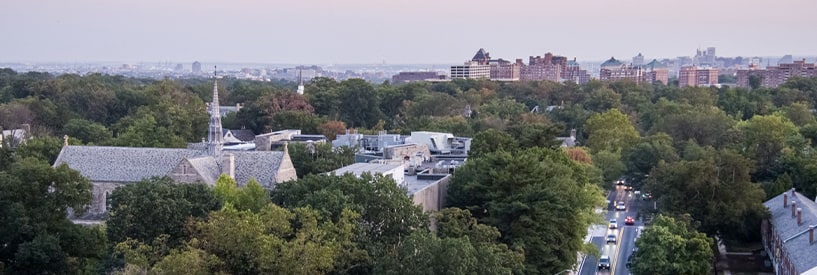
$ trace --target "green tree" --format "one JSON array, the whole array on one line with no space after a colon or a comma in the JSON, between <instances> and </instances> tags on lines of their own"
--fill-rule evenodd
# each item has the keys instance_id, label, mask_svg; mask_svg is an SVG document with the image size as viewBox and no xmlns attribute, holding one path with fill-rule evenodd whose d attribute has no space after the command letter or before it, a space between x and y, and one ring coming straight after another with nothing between
<instances>
[{"instance_id":1,"label":"green tree","mask_svg":"<svg viewBox=\"0 0 817 275\"><path fill-rule=\"evenodd\" d=\"M598 152L604 150L618 152L625 149L638 140L639 134L631 123L628 117L617 109L610 109L609 111L591 116L587 121L585 125L585 129L589 136L585 145L590 148L592 152Z\"/></svg>"},{"instance_id":2,"label":"green tree","mask_svg":"<svg viewBox=\"0 0 817 275\"><path fill-rule=\"evenodd\" d=\"M351 127L361 127L365 128L375 126L382 117L382 113L379 107L378 97L373 87L369 83L362 79L349 79L340 83L338 87L338 96L340 103L338 109L341 120Z\"/></svg>"},{"instance_id":3,"label":"green tree","mask_svg":"<svg viewBox=\"0 0 817 275\"><path fill-rule=\"evenodd\" d=\"M701 231L727 241L750 241L759 240L759 233L755 228L759 227L761 221L768 213L762 203L766 196L758 184L751 182L750 173L752 165L750 161L736 152L725 149L718 150L708 147L702 149L701 155L694 159L688 156L684 160L670 163L660 161L650 174L646 187L657 198L660 211L673 215L690 214L692 218L701 222Z\"/></svg>"},{"instance_id":4,"label":"green tree","mask_svg":"<svg viewBox=\"0 0 817 275\"><path fill-rule=\"evenodd\" d=\"M341 147L333 148L332 144L326 143L315 143L309 144L295 143L287 146L294 167L299 178L303 178L308 175L313 174L317 174L329 172L354 163L355 148L345 147Z\"/></svg>"},{"instance_id":5,"label":"green tree","mask_svg":"<svg viewBox=\"0 0 817 275\"><path fill-rule=\"evenodd\" d=\"M90 190L91 184L77 172L64 165L53 168L45 161L33 158L26 158L12 162L6 171L0 171L0 245L0 269L11 274L38 274L79 273L83 270L94 269L94 265L104 256L105 236L98 235L95 227L85 227L71 223L66 214L71 207L79 213L91 199Z\"/></svg>"},{"instance_id":6,"label":"green tree","mask_svg":"<svg viewBox=\"0 0 817 275\"><path fill-rule=\"evenodd\" d=\"M336 223L340 222L345 208L360 214L360 218L355 220L356 229L354 239L355 243L348 246L349 257L336 264L337 269L350 273L366 272L374 266L373 257L394 249L403 240L416 230L427 227L428 218L419 207L414 204L404 189L400 187L390 178L378 175L363 174L360 178L350 174L340 176L324 175L309 175L299 180L278 184L270 194L274 203L292 209L300 207L309 207L316 210L322 218L330 219Z\"/></svg>"},{"instance_id":7,"label":"green tree","mask_svg":"<svg viewBox=\"0 0 817 275\"><path fill-rule=\"evenodd\" d=\"M612 183L624 174L626 167L622 160L621 153L617 152L612 152L604 150L597 153L593 155L593 164L602 171L603 177L603 182L605 183L604 187L611 187L613 186L606 183Z\"/></svg>"},{"instance_id":8,"label":"green tree","mask_svg":"<svg viewBox=\"0 0 817 275\"><path fill-rule=\"evenodd\" d=\"M593 210L603 204L603 197L597 183L601 181L597 174L590 173L592 166L573 162L563 151L536 147L512 153L501 151L490 153L478 158L473 158L456 170L448 189L448 206L468 209L480 222L498 228L503 242L514 248L524 248L527 273L541 273L552 274L570 267L576 262L576 253L583 248L583 239L589 225L598 219Z\"/></svg>"},{"instance_id":9,"label":"green tree","mask_svg":"<svg viewBox=\"0 0 817 275\"><path fill-rule=\"evenodd\" d=\"M713 240L702 233L697 232L693 220L688 216L680 216L678 220L660 214L643 232L636 242L636 246L640 248L632 254L629 269L634 275L649 274L707 274L712 273L714 254L713 250L714 244Z\"/></svg>"},{"instance_id":10,"label":"green tree","mask_svg":"<svg viewBox=\"0 0 817 275\"><path fill-rule=\"evenodd\" d=\"M103 125L92 121L81 119L73 119L68 121L68 122L64 127L65 134L71 137L74 137L82 141L83 143L101 145L109 141L112 137L112 133Z\"/></svg>"},{"instance_id":11,"label":"green tree","mask_svg":"<svg viewBox=\"0 0 817 275\"><path fill-rule=\"evenodd\" d=\"M664 133L659 133L654 135L642 138L638 143L623 152L621 158L626 168L625 175L631 184L635 186L640 187L648 177L651 171L660 161L669 162L673 162L680 159L673 145L672 138Z\"/></svg>"},{"instance_id":12,"label":"green tree","mask_svg":"<svg viewBox=\"0 0 817 275\"><path fill-rule=\"evenodd\" d=\"M473 158L485 155L489 153L502 150L502 151L513 152L519 148L519 144L511 135L506 132L489 129L488 130L482 131L476 134L472 140L471 144L471 148L468 155Z\"/></svg>"},{"instance_id":13,"label":"green tree","mask_svg":"<svg viewBox=\"0 0 817 275\"><path fill-rule=\"evenodd\" d=\"M189 238L189 233L185 228L188 218L194 219L203 219L211 211L219 209L221 205L210 188L203 184L177 184L167 177L146 179L137 183L125 185L114 190L110 197L110 210L108 214L107 227L108 236L112 243L122 242L129 238L138 241L147 243L162 235L168 235L168 246L175 247Z\"/></svg>"},{"instance_id":14,"label":"green tree","mask_svg":"<svg viewBox=\"0 0 817 275\"><path fill-rule=\"evenodd\" d=\"M778 112L774 114L765 116L754 116L751 120L739 122L737 126L742 136L742 146L744 154L755 162L757 168L754 174L754 178L760 181L772 178L774 175L771 170L786 148L791 148L796 145L803 144L803 138L799 133L799 129L787 118Z\"/></svg>"}]
</instances>

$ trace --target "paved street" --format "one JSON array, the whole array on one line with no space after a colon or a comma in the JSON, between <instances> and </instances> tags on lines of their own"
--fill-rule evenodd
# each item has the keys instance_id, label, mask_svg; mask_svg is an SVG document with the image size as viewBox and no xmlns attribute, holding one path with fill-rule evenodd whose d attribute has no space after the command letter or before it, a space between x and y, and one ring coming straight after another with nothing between
<instances>
[{"instance_id":1,"label":"paved street","mask_svg":"<svg viewBox=\"0 0 817 275\"><path fill-rule=\"evenodd\" d=\"M592 256L586 257L581 269L581 275L606 274L611 274L626 275L630 274L626 266L627 259L631 254L635 246L634 243L639 230L643 227L643 222L639 219L635 219L635 225L625 225L624 221L627 216L637 217L637 214L640 209L643 202L634 195L632 191L625 191L624 186L616 186L615 191L610 192L607 198L610 202L607 208L607 212L605 216L607 221L615 219L618 225L618 229L606 229L606 223L604 229L596 230L592 230L591 235L592 243L598 247L601 255L606 255L610 257L612 262L610 270L598 270L597 265L599 260ZM615 207L619 201L623 201L626 207L626 211L617 211ZM607 235L616 235L616 243L606 243Z\"/></svg>"}]
</instances>

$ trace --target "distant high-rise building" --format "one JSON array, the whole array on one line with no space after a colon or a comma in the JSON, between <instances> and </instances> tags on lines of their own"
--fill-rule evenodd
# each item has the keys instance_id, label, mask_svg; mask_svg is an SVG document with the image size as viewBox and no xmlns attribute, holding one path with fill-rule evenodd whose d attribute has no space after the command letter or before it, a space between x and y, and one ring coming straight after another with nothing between
<instances>
[{"instance_id":1,"label":"distant high-rise building","mask_svg":"<svg viewBox=\"0 0 817 275\"><path fill-rule=\"evenodd\" d=\"M561 66L557 64L537 64L533 65L523 66L520 73L520 80L531 81L537 81L546 80L550 81L559 82L561 78Z\"/></svg>"},{"instance_id":2,"label":"distant high-rise building","mask_svg":"<svg viewBox=\"0 0 817 275\"><path fill-rule=\"evenodd\" d=\"M516 81L520 80L520 68L522 67L521 60L517 60L517 63L512 63L508 61L501 59L489 61L490 69L490 79L498 81Z\"/></svg>"},{"instance_id":3,"label":"distant high-rise building","mask_svg":"<svg viewBox=\"0 0 817 275\"><path fill-rule=\"evenodd\" d=\"M482 65L488 65L488 64L490 60L490 56L488 52L487 52L482 48L480 48L474 56L471 61L477 62L477 64Z\"/></svg>"},{"instance_id":4,"label":"distant high-rise building","mask_svg":"<svg viewBox=\"0 0 817 275\"><path fill-rule=\"evenodd\" d=\"M183 66L182 64L178 64L176 65L174 70L178 72L183 71Z\"/></svg>"},{"instance_id":5,"label":"distant high-rise building","mask_svg":"<svg viewBox=\"0 0 817 275\"><path fill-rule=\"evenodd\" d=\"M644 57L640 52L637 56L633 57L633 59L632 64L635 66L639 66L644 65Z\"/></svg>"},{"instance_id":6,"label":"distant high-rise building","mask_svg":"<svg viewBox=\"0 0 817 275\"><path fill-rule=\"evenodd\" d=\"M678 78L679 82L679 87L694 86L708 86L713 85L718 83L718 69L706 67L690 66L684 66L680 69Z\"/></svg>"},{"instance_id":7,"label":"distant high-rise building","mask_svg":"<svg viewBox=\"0 0 817 275\"><path fill-rule=\"evenodd\" d=\"M197 61L194 61L192 65L192 72L195 73L201 73L201 63Z\"/></svg>"},{"instance_id":8,"label":"distant high-rise building","mask_svg":"<svg viewBox=\"0 0 817 275\"><path fill-rule=\"evenodd\" d=\"M791 55L784 55L778 62L778 64L791 64L795 61L793 61L793 56Z\"/></svg>"},{"instance_id":9,"label":"distant high-rise building","mask_svg":"<svg viewBox=\"0 0 817 275\"><path fill-rule=\"evenodd\" d=\"M817 66L813 63L806 63L804 59L798 61L794 61L791 63L782 63L775 66L769 66L765 69L760 69L758 64L751 64L748 70L737 70L737 85L740 87L750 87L749 79L753 76L761 78L761 86L764 87L774 88L784 83L791 77L817 77Z\"/></svg>"},{"instance_id":10,"label":"distant high-rise building","mask_svg":"<svg viewBox=\"0 0 817 275\"><path fill-rule=\"evenodd\" d=\"M700 49L696 50L696 55L693 59L693 65L700 66L714 66L716 59L716 47L708 47L705 52Z\"/></svg>"}]
</instances>

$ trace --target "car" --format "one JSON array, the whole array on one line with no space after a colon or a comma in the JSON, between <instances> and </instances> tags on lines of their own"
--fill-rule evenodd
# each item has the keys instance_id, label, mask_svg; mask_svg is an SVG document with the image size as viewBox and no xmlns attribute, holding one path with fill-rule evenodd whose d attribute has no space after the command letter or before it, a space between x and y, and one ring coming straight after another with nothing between
<instances>
[{"instance_id":1,"label":"car","mask_svg":"<svg viewBox=\"0 0 817 275\"><path fill-rule=\"evenodd\" d=\"M623 201L620 201L616 206L616 210L619 211L626 211L626 207Z\"/></svg>"},{"instance_id":2,"label":"car","mask_svg":"<svg viewBox=\"0 0 817 275\"><path fill-rule=\"evenodd\" d=\"M616 185L623 185L625 184L625 180L622 176L622 178L620 178L616 181Z\"/></svg>"},{"instance_id":3,"label":"car","mask_svg":"<svg viewBox=\"0 0 817 275\"><path fill-rule=\"evenodd\" d=\"M631 216L627 216L625 219L625 225L634 225L634 218Z\"/></svg>"},{"instance_id":4,"label":"car","mask_svg":"<svg viewBox=\"0 0 817 275\"><path fill-rule=\"evenodd\" d=\"M627 185L626 187L625 185L625 190L627 191L631 191L633 190L633 186L629 185Z\"/></svg>"},{"instance_id":5,"label":"car","mask_svg":"<svg viewBox=\"0 0 817 275\"><path fill-rule=\"evenodd\" d=\"M608 228L611 229L616 229L617 227L617 221L615 219L611 219L610 221L609 219L609 224Z\"/></svg>"},{"instance_id":6,"label":"car","mask_svg":"<svg viewBox=\"0 0 817 275\"><path fill-rule=\"evenodd\" d=\"M598 268L599 270L604 269L608 269L608 271L611 267L611 264L610 257L606 255L602 255L599 260L598 264Z\"/></svg>"},{"instance_id":7,"label":"car","mask_svg":"<svg viewBox=\"0 0 817 275\"><path fill-rule=\"evenodd\" d=\"M606 239L606 243L608 244L611 243L615 244L617 241L616 235L612 234L609 234Z\"/></svg>"},{"instance_id":8,"label":"car","mask_svg":"<svg viewBox=\"0 0 817 275\"><path fill-rule=\"evenodd\" d=\"M645 192L643 193L642 194L642 199L646 200L650 200L654 197L649 193Z\"/></svg>"}]
</instances>

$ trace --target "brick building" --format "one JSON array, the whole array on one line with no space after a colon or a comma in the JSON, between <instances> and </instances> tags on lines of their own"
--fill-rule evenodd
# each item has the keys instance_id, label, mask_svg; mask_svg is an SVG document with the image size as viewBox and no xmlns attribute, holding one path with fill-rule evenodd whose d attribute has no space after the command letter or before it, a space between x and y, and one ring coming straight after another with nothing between
<instances>
[{"instance_id":1,"label":"brick building","mask_svg":"<svg viewBox=\"0 0 817 275\"><path fill-rule=\"evenodd\" d=\"M684 66L680 69L678 78L679 80L679 87L696 86L708 86L718 84L718 69L706 67L706 68L694 66Z\"/></svg>"},{"instance_id":2,"label":"brick building","mask_svg":"<svg viewBox=\"0 0 817 275\"><path fill-rule=\"evenodd\" d=\"M780 64L776 66L769 66L765 69L761 69L755 64L749 67L749 69L737 71L737 86L749 88L749 80L752 76L761 78L761 86L764 87L775 88L786 82L790 77L817 77L817 68L814 63L806 63L804 58L803 60Z\"/></svg>"}]
</instances>

